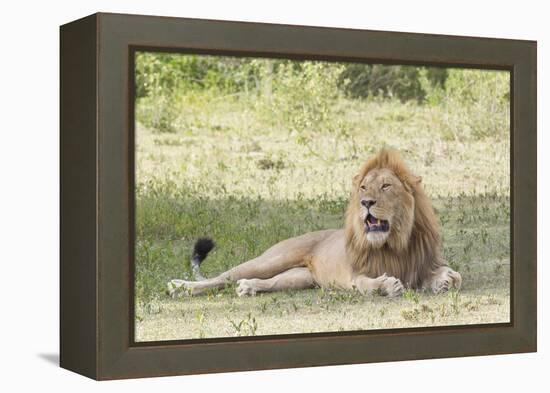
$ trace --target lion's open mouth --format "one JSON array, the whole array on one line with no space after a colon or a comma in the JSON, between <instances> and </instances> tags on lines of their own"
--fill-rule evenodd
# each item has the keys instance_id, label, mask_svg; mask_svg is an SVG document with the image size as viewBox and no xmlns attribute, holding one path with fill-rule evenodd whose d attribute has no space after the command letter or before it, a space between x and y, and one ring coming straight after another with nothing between
<instances>
[{"instance_id":1,"label":"lion's open mouth","mask_svg":"<svg viewBox=\"0 0 550 393\"><path fill-rule=\"evenodd\" d=\"M379 219L375 217L369 213L365 219L366 229L367 232L385 232L389 231L389 222L386 220Z\"/></svg>"}]
</instances>

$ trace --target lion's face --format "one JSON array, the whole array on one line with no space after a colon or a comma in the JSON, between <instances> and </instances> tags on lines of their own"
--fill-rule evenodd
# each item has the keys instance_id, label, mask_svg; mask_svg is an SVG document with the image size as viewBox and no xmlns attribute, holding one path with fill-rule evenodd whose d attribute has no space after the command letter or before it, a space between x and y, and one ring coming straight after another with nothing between
<instances>
[{"instance_id":1,"label":"lion's face","mask_svg":"<svg viewBox=\"0 0 550 393\"><path fill-rule=\"evenodd\" d=\"M409 188L402 183L392 170L384 168L370 170L357 185L355 202L357 206L357 219L362 227L366 240L371 247L378 248L387 243L394 248L403 246L407 241L412 229L414 217L414 198Z\"/></svg>"},{"instance_id":2,"label":"lion's face","mask_svg":"<svg viewBox=\"0 0 550 393\"><path fill-rule=\"evenodd\" d=\"M383 148L377 154L366 161L353 178L351 197L346 213L345 226L346 250L355 269L370 277L375 277L385 273L392 275L413 286L419 286L423 281L441 263L440 230L432 205L421 186L421 178L408 169L397 150Z\"/></svg>"}]
</instances>

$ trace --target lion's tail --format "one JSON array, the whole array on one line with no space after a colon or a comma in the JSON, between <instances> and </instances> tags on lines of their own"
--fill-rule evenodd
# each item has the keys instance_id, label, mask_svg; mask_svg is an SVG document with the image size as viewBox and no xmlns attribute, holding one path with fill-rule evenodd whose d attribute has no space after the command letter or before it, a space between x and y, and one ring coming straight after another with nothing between
<instances>
[{"instance_id":1,"label":"lion's tail","mask_svg":"<svg viewBox=\"0 0 550 393\"><path fill-rule=\"evenodd\" d=\"M207 256L210 251L214 248L215 244L211 238L203 237L205 238L199 238L195 243L191 260L191 266L193 275L195 280L202 280L206 279L202 275L200 271L200 266L203 261Z\"/></svg>"}]
</instances>

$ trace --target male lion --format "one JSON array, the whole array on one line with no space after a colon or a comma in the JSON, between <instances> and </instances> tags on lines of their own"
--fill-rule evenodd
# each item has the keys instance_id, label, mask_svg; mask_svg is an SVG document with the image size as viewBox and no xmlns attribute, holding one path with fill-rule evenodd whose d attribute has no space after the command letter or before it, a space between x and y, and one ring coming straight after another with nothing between
<instances>
[{"instance_id":1,"label":"male lion","mask_svg":"<svg viewBox=\"0 0 550 393\"><path fill-rule=\"evenodd\" d=\"M346 213L344 229L318 231L281 241L256 258L243 263L213 278L196 281L173 280L168 283L169 292L173 297L180 293L199 294L210 288L220 288L231 282L237 282L237 295L254 295L259 292L310 288L316 286L359 290L362 294L376 291L391 297L400 295L405 287L415 289L429 289L436 293L461 286L461 275L448 267L441 254L441 244L439 228L433 208L421 185L421 178L413 174L405 165L397 151L384 149L364 164L354 178L350 202ZM195 246L193 265L196 276L200 264L214 245L209 239L200 239Z\"/></svg>"}]
</instances>

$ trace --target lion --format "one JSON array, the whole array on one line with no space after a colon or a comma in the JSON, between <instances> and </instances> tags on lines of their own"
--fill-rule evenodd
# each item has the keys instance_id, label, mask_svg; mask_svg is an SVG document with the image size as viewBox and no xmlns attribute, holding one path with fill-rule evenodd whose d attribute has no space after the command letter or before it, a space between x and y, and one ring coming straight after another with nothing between
<instances>
[{"instance_id":1,"label":"lion","mask_svg":"<svg viewBox=\"0 0 550 393\"><path fill-rule=\"evenodd\" d=\"M363 294L375 292L391 297L401 296L405 288L431 291L441 293L453 288L459 289L462 282L461 275L449 267L442 256L440 228L433 207L421 184L421 178L410 171L396 150L384 148L366 162L353 178L351 197L346 211L344 228L323 230L305 234L279 242L257 257L238 265L214 278L203 279L199 270L200 265L214 245L210 239L199 239L195 246L192 262L197 281L171 280L168 284L168 293L174 297L180 294L200 294L212 288L221 288L232 282L236 282L236 291L239 296L252 295L262 292L305 289L315 287L355 290Z\"/></svg>"}]
</instances>

